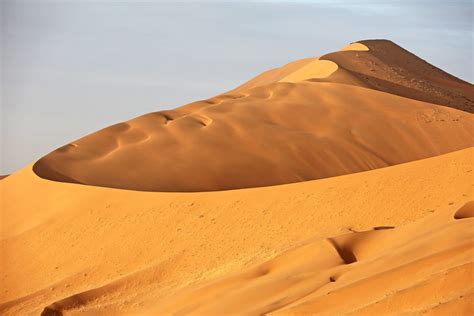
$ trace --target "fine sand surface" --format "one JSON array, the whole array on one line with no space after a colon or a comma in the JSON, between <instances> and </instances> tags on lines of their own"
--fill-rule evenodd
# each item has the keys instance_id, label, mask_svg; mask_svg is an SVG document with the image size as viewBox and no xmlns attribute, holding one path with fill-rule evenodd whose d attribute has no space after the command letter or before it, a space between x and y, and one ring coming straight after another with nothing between
<instances>
[{"instance_id":1,"label":"fine sand surface","mask_svg":"<svg viewBox=\"0 0 474 316\"><path fill-rule=\"evenodd\" d=\"M65 145L5 178L0 177L0 315L264 315L474 315L474 86L443 72L388 40L372 40L353 43L334 53L296 61L264 73L229 92L172 110L150 113L106 128Z\"/></svg>"},{"instance_id":2,"label":"fine sand surface","mask_svg":"<svg viewBox=\"0 0 474 316\"><path fill-rule=\"evenodd\" d=\"M273 311L297 313L311 310L326 311L334 316L335 310L365 313L382 310L418 311L428 309L432 314L445 308L473 310L469 304L473 288L471 264L474 259L471 252L474 233L473 209L459 211L463 205L473 199L473 149L466 149L441 156L357 174L279 186L207 193L161 193L130 191L79 185L44 180L36 176L29 166L1 181L0 188L3 194L1 251L2 255L0 306L0 314L15 315L39 312L48 305L53 309L116 313L176 311L189 312L247 312L252 315Z\"/></svg>"},{"instance_id":3,"label":"fine sand surface","mask_svg":"<svg viewBox=\"0 0 474 316\"><path fill-rule=\"evenodd\" d=\"M462 209L465 204L473 199L473 149L466 149L445 155L367 172L325 179L271 187L203 193L160 193L120 190L49 181L37 177L28 166L0 182L0 189L3 193L1 263L0 315L38 314L48 306L52 310L101 312L112 315L120 313L159 314L164 311L202 312L259 314L263 312L302 313L313 311L329 315L345 312L376 314L395 309L415 313L426 310L442 315L445 309L463 311L460 315L472 313L472 244L474 236L474 222L471 205Z\"/></svg>"}]
</instances>

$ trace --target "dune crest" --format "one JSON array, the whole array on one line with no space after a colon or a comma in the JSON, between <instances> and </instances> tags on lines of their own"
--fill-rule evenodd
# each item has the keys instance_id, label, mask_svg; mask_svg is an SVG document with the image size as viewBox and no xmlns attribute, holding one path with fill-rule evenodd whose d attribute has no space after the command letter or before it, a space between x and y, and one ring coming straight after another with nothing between
<instances>
[{"instance_id":1,"label":"dune crest","mask_svg":"<svg viewBox=\"0 0 474 316\"><path fill-rule=\"evenodd\" d=\"M358 86L381 91L417 100L446 106L462 110L467 112L474 113L474 86L439 69L389 40L362 40L351 44L338 51L321 56L317 59L332 61L338 65L338 69L328 77L322 78L313 78L314 81L332 82ZM278 81L308 64L317 58L307 58L290 63L282 67L268 71L243 84L229 93L238 93L248 89L273 83Z\"/></svg>"},{"instance_id":2,"label":"dune crest","mask_svg":"<svg viewBox=\"0 0 474 316\"><path fill-rule=\"evenodd\" d=\"M369 51L369 48L365 45L361 43L357 42L355 42L350 44L349 44L343 47L340 51Z\"/></svg>"},{"instance_id":3,"label":"dune crest","mask_svg":"<svg viewBox=\"0 0 474 316\"><path fill-rule=\"evenodd\" d=\"M294 83L310 79L319 79L328 77L332 74L338 69L338 65L331 61L317 59L307 64L279 81L280 82L285 82Z\"/></svg>"},{"instance_id":4,"label":"dune crest","mask_svg":"<svg viewBox=\"0 0 474 316\"><path fill-rule=\"evenodd\" d=\"M474 113L474 86L453 76L434 66L392 42L385 40L365 40L358 42L368 47L370 51L341 51L328 54L320 57L321 60L329 60L338 64L338 71L323 80L327 82L334 82L360 86L426 102L447 106L468 112Z\"/></svg>"}]
</instances>

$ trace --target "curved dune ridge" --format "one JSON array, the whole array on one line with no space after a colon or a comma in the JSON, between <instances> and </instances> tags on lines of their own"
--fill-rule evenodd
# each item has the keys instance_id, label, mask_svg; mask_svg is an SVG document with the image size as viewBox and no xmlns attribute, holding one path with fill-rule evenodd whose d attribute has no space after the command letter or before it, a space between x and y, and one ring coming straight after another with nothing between
<instances>
[{"instance_id":1,"label":"curved dune ridge","mask_svg":"<svg viewBox=\"0 0 474 316\"><path fill-rule=\"evenodd\" d=\"M338 65L332 61L315 59L317 60L312 61L299 69L280 80L277 82L285 82L294 83L310 79L319 79L328 77L332 74L338 69Z\"/></svg>"},{"instance_id":2,"label":"curved dune ridge","mask_svg":"<svg viewBox=\"0 0 474 316\"><path fill-rule=\"evenodd\" d=\"M321 56L317 59L332 61L338 65L338 69L331 76L321 79L315 78L314 81L332 82L358 86L381 91L405 97L455 108L474 114L474 89L473 85L457 78L430 64L394 43L388 40L364 40L352 43L338 51ZM229 92L232 93L242 92L249 89L273 83L296 71L317 58L306 58L288 64L282 67L267 71Z\"/></svg>"},{"instance_id":3,"label":"curved dune ridge","mask_svg":"<svg viewBox=\"0 0 474 316\"><path fill-rule=\"evenodd\" d=\"M278 186L228 191L196 193L162 193L119 190L49 181L36 177L30 165L0 182L0 191L3 195L0 253L5 254L0 262L0 315L72 315L76 314L141 315L191 314L196 315L260 315L267 313L286 315L381 315L389 314L472 315L474 286L472 277L474 228L473 207L473 148L440 156L356 174Z\"/></svg>"},{"instance_id":4,"label":"curved dune ridge","mask_svg":"<svg viewBox=\"0 0 474 316\"><path fill-rule=\"evenodd\" d=\"M58 181L134 190L169 192L215 191L276 185L325 178L380 168L438 155L473 146L474 119L472 114L473 86L434 67L391 42L382 40L355 42L338 52L294 62L263 74L232 91L207 100L195 102L173 110L150 113L104 129L57 149L39 160L34 166L34 172L42 178Z\"/></svg>"},{"instance_id":5,"label":"curved dune ridge","mask_svg":"<svg viewBox=\"0 0 474 316\"><path fill-rule=\"evenodd\" d=\"M355 42L347 45L341 49L339 50L342 51L369 51L369 48L365 45L361 43Z\"/></svg>"}]
</instances>

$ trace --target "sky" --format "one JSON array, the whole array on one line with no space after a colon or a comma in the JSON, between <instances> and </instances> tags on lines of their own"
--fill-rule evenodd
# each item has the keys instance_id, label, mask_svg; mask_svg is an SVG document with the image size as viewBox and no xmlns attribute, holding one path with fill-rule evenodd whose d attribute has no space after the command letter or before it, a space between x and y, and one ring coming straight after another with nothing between
<instances>
[{"instance_id":1,"label":"sky","mask_svg":"<svg viewBox=\"0 0 474 316\"><path fill-rule=\"evenodd\" d=\"M44 1L0 0L0 174L8 174L36 160L54 149L101 128L149 112L172 108L230 90L261 72L301 58L321 55L338 49L353 41L378 38L389 39L438 67L466 81L473 82L473 5L471 1L406 0L394 1L340 1L336 0L302 1L139 1Z\"/></svg>"}]
</instances>

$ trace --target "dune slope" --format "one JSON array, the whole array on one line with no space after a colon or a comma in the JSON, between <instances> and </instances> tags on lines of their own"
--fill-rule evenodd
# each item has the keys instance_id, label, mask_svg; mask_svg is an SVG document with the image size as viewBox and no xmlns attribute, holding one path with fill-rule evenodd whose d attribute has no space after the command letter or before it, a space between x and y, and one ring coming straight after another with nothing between
<instances>
[{"instance_id":1,"label":"dune slope","mask_svg":"<svg viewBox=\"0 0 474 316\"><path fill-rule=\"evenodd\" d=\"M326 61L338 65L334 72L326 72L328 76L301 77L301 80L310 80L322 82L335 82L364 87L435 104L443 105L469 112L474 114L474 85L455 77L432 65L389 40L363 40L346 46L339 51L331 53L315 58L308 58L292 62L282 67L270 70L261 74L231 91L231 93L241 93L246 90L280 81L286 77L302 71L315 61ZM325 69L324 64L317 69Z\"/></svg>"},{"instance_id":2,"label":"dune slope","mask_svg":"<svg viewBox=\"0 0 474 316\"><path fill-rule=\"evenodd\" d=\"M415 290L426 279L428 289L438 289L444 278L435 273L442 271L463 277L459 287L451 286L439 301L456 305L466 303L470 289L466 284L469 274L462 265L473 260L466 243L472 242L472 210L464 205L473 198L473 148L440 156L372 171L326 179L271 187L204 193L162 193L130 191L79 185L44 180L34 174L30 166L0 181L0 190L3 194L1 252L1 269L0 314L5 315L39 313L46 308L68 312L97 312L109 314L152 313L163 307L173 311L182 298L197 302L198 306L182 305L193 310L220 310L219 301L235 299L261 310L273 310L304 311L321 305L320 297L328 291L352 295L360 291L358 279L365 290L372 289L365 302L358 296L344 305L335 304L345 311L360 309L370 311L369 303L380 300L387 294L387 304L402 294L395 291L405 288L418 299L418 308L431 308L434 298L425 304L421 301L425 295ZM262 285L281 290L281 294L266 297L258 293ZM234 287L236 279L240 285L236 293L222 291L215 297L216 289ZM245 301L247 291L258 292L252 301ZM271 300L282 296L293 297L277 304ZM334 307L332 303L325 307L331 315ZM346 254L345 248L352 252L356 262ZM296 274L294 279L284 277L285 273ZM401 284L397 281L401 275L407 276ZM203 285L210 289L200 295ZM337 282L328 282L334 276Z\"/></svg>"},{"instance_id":3,"label":"dune slope","mask_svg":"<svg viewBox=\"0 0 474 316\"><path fill-rule=\"evenodd\" d=\"M211 191L275 185L324 178L379 168L437 155L473 146L474 119L471 114L457 110L358 87L329 83L304 82L299 84L279 83L251 89L248 95L227 99L216 98L204 102L208 105L193 112L181 115L180 110L152 113L110 127L76 141L49 154L35 164L34 171L42 177L53 180L127 189L150 191Z\"/></svg>"},{"instance_id":4,"label":"dune slope","mask_svg":"<svg viewBox=\"0 0 474 316\"><path fill-rule=\"evenodd\" d=\"M335 53L294 62L259 76L233 91L210 99L192 103L173 110L151 113L104 129L66 145L41 158L33 167L37 175L50 180L134 190L172 192L213 191L265 186L325 178L389 166L429 157L473 146L474 119L471 110L472 86L434 67L393 43L388 41L362 41L350 45Z\"/></svg>"},{"instance_id":5,"label":"dune slope","mask_svg":"<svg viewBox=\"0 0 474 316\"><path fill-rule=\"evenodd\" d=\"M328 60L336 63L339 67L338 71L324 81L352 84L418 100L447 106L469 112L474 114L474 86L455 77L439 69L392 42L385 40L366 40L360 42L370 49L366 51L347 51L332 53L320 57L321 60Z\"/></svg>"},{"instance_id":6,"label":"dune slope","mask_svg":"<svg viewBox=\"0 0 474 316\"><path fill-rule=\"evenodd\" d=\"M222 315L234 314L249 315L259 315L275 312L282 315L310 315L320 314L339 315L348 314L385 315L394 312L393 307L397 304L396 313L418 313L436 310L439 305L450 303L462 306L463 315L474 311L474 302L463 300L464 295L472 296L474 292L473 278L474 238L474 214L456 219L457 212L442 212L402 227L380 226L368 231L352 232L329 238L316 240L287 251L270 260L238 273L186 291L167 300L156 302L158 314L177 314ZM60 307L65 301L61 301L50 307ZM466 205L473 208L474 200Z\"/></svg>"}]
</instances>

